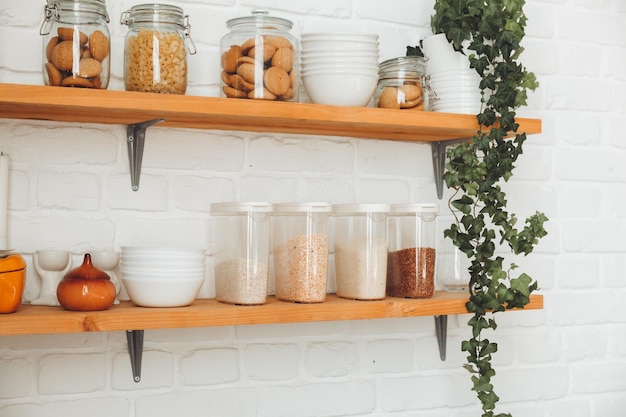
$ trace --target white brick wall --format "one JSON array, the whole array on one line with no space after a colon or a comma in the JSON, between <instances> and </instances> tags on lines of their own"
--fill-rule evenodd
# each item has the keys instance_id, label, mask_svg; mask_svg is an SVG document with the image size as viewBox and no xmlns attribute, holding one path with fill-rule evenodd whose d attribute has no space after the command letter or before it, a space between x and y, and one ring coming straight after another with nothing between
<instances>
[{"instance_id":1,"label":"white brick wall","mask_svg":"<svg viewBox=\"0 0 626 417\"><path fill-rule=\"evenodd\" d=\"M625 257L626 143L623 128L626 117L626 6L623 0L583 1L528 1L524 64L538 76L541 86L519 115L543 119L543 134L530 136L513 180L507 186L510 203L521 218L539 209L549 215L549 234L531 257L514 260L538 280L545 297L545 310L500 314L498 332L491 338L498 343L496 389L501 398L500 410L518 417L623 417L626 406L626 262ZM432 317L421 318L146 331L141 384L133 383L124 332L109 333L0 337L0 417L73 416L107 417L222 416L294 417L375 416L467 417L480 415L459 346L468 331L466 315L449 318L448 361L439 361ZM212 202L234 200L287 200L434 202L436 198L428 146L387 141L159 128L149 128L139 193L130 190L124 126L83 125L0 119L0 149L12 155L9 231L11 243L29 262L26 300L38 293L38 282L29 264L34 250L54 248L72 250L76 264L85 251L152 242L211 246L209 208ZM433 0L381 2L374 0L309 1L189 0L176 2L190 15L198 55L190 57L189 94L217 96L219 40L227 31L225 21L261 5L294 22L294 35L313 30L355 29L380 33L382 59L403 55L406 46L427 35ZM39 24L44 1L0 1L0 83L41 84ZM120 14L135 2L108 2L113 42L111 89L122 90L122 46L126 28L118 24ZM213 296L211 274L200 295Z\"/></svg>"}]
</instances>

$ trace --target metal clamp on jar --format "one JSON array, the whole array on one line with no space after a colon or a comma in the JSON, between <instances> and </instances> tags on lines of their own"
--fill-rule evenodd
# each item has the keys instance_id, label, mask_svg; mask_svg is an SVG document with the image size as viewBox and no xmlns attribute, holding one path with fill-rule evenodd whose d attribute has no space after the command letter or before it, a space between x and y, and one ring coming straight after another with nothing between
<instances>
[{"instance_id":1,"label":"metal clamp on jar","mask_svg":"<svg viewBox=\"0 0 626 417\"><path fill-rule=\"evenodd\" d=\"M109 18L104 0L49 0L44 8L45 17L40 28L40 33L43 37L43 77L45 85L105 89L108 85L110 74L110 37L108 26Z\"/></svg>"},{"instance_id":2,"label":"metal clamp on jar","mask_svg":"<svg viewBox=\"0 0 626 417\"><path fill-rule=\"evenodd\" d=\"M185 94L187 86L187 48L192 56L196 51L195 46L190 36L190 28L189 19L180 7L162 4L141 4L133 7L129 10L122 13L120 23L130 26L125 40L124 69L125 90L134 91L176 94ZM190 40L188 49L186 40Z\"/></svg>"}]
</instances>

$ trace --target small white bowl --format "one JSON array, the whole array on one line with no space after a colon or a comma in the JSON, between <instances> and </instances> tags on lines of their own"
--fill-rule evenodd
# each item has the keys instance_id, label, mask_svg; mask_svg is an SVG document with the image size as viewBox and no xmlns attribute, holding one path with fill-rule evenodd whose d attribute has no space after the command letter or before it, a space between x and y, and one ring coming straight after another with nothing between
<instances>
[{"instance_id":1,"label":"small white bowl","mask_svg":"<svg viewBox=\"0 0 626 417\"><path fill-rule=\"evenodd\" d=\"M340 40L345 41L362 40L377 41L379 37L379 34L360 32L310 32L306 33L302 33L300 37L301 40L314 40L312 39L321 40Z\"/></svg>"},{"instance_id":2,"label":"small white bowl","mask_svg":"<svg viewBox=\"0 0 626 417\"><path fill-rule=\"evenodd\" d=\"M361 74L349 71L347 72L328 72L310 73L302 74L302 81L308 96L313 103L322 104L344 106L366 106L372 97L376 88L378 81L378 74Z\"/></svg>"},{"instance_id":3,"label":"small white bowl","mask_svg":"<svg viewBox=\"0 0 626 417\"><path fill-rule=\"evenodd\" d=\"M187 279L133 280L122 277L122 281L130 299L134 304L144 307L180 307L189 305L195 300L204 282L204 278Z\"/></svg>"},{"instance_id":4,"label":"small white bowl","mask_svg":"<svg viewBox=\"0 0 626 417\"><path fill-rule=\"evenodd\" d=\"M336 64L332 65L318 64L313 64L303 65L301 70L301 74L320 72L328 73L329 72L350 72L352 71L362 73L371 73L378 74L378 66L371 64L358 64L346 63L344 64Z\"/></svg>"}]
</instances>

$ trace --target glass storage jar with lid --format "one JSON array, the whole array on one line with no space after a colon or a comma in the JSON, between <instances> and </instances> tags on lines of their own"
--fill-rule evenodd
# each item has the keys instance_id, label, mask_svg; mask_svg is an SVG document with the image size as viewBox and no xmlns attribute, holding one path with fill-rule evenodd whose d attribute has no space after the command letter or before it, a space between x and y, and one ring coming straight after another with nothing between
<instances>
[{"instance_id":1,"label":"glass storage jar with lid","mask_svg":"<svg viewBox=\"0 0 626 417\"><path fill-rule=\"evenodd\" d=\"M434 204L393 204L391 208L388 220L389 224L387 272L387 295L392 297L415 298L429 298L434 295L435 285L436 245L436 218L438 214L438 206Z\"/></svg>"},{"instance_id":2,"label":"glass storage jar with lid","mask_svg":"<svg viewBox=\"0 0 626 417\"><path fill-rule=\"evenodd\" d=\"M267 10L253 10L251 16L236 18L227 21L227 26L230 32L221 39L221 97L274 100L283 101L298 101L299 79L299 47L297 39L288 32L293 25L290 20L269 16Z\"/></svg>"},{"instance_id":3,"label":"glass storage jar with lid","mask_svg":"<svg viewBox=\"0 0 626 417\"><path fill-rule=\"evenodd\" d=\"M427 89L425 87L425 58L417 56L405 56L386 60L379 65L379 81L375 93L375 97L374 101L379 108L424 110L429 110L429 97Z\"/></svg>"},{"instance_id":4,"label":"glass storage jar with lid","mask_svg":"<svg viewBox=\"0 0 626 417\"><path fill-rule=\"evenodd\" d=\"M387 218L390 208L389 204L369 203L363 204L341 204L333 205L332 212L334 239L334 259L336 283L336 293L339 297L358 300L376 300L385 298L386 288L387 262L387 237L388 231Z\"/></svg>"},{"instance_id":5,"label":"glass storage jar with lid","mask_svg":"<svg viewBox=\"0 0 626 417\"><path fill-rule=\"evenodd\" d=\"M109 83L110 71L110 33L108 27L109 18L106 8L105 0L48 0L45 9L45 16L40 29L40 33L43 37L43 77L45 85L54 86L106 89Z\"/></svg>"},{"instance_id":6,"label":"glass storage jar with lid","mask_svg":"<svg viewBox=\"0 0 626 417\"><path fill-rule=\"evenodd\" d=\"M214 218L213 222L214 266L216 299L220 302L241 305L265 304L268 288L269 271L270 219L273 204L265 202L225 202L211 204L211 214Z\"/></svg>"},{"instance_id":7,"label":"glass storage jar with lid","mask_svg":"<svg viewBox=\"0 0 626 417\"><path fill-rule=\"evenodd\" d=\"M197 52L190 36L190 27L188 15L184 15L183 9L177 6L162 4L140 4L122 13L120 23L128 25L129 29L126 36L124 54L124 74L125 90L132 91L178 94L185 94L187 87L187 48L192 55Z\"/></svg>"}]
</instances>

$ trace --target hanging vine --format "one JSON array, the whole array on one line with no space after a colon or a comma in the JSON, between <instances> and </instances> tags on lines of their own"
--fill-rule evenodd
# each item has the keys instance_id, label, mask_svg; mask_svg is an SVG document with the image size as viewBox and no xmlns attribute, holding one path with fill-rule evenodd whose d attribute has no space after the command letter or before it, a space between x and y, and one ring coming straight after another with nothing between
<instances>
[{"instance_id":1,"label":"hanging vine","mask_svg":"<svg viewBox=\"0 0 626 417\"><path fill-rule=\"evenodd\" d=\"M444 233L470 260L469 301L466 306L472 316L468 323L472 331L472 337L462 343L462 351L467 352L467 363L465 367L472 375L473 388L482 405L483 417L505 417L511 414L494 414L498 400L491 379L496 373L491 364L492 356L498 349L497 344L486 337L485 331L497 329L493 313L515 308L522 308L530 302L530 296L537 288L537 282L524 272L514 277L516 265L512 263L507 267L502 256L497 255L497 250L507 246L513 254L529 255L541 238L547 234L543 224L549 219L539 211L526 219L522 230L518 229L516 215L508 211L506 195L502 185L511 178L518 157L522 154L527 134L518 131L519 126L515 120L517 108L526 104L528 90L534 91L538 84L534 76L517 61L523 50L520 43L525 34L526 17L523 11L524 0L436 0L431 24L435 33L444 32L457 51L461 51L463 42L468 42L470 67L476 70L481 77L480 89L483 95L483 107L477 118L481 128L472 139L448 149L444 179L446 186L455 191L449 203L456 220Z\"/></svg>"}]
</instances>

